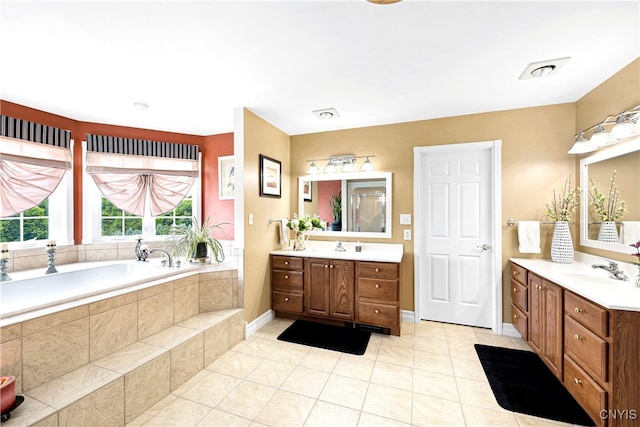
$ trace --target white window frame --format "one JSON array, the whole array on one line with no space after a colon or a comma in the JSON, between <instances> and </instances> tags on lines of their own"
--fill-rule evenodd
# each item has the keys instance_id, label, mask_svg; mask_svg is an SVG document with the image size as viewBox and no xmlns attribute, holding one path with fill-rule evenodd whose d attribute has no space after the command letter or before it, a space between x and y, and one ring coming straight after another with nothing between
<instances>
[{"instance_id":1,"label":"white window frame","mask_svg":"<svg viewBox=\"0 0 640 427\"><path fill-rule=\"evenodd\" d=\"M135 236L101 236L101 216L102 212L101 205L102 194L92 178L86 171L86 161L83 161L83 244L116 242L135 241ZM200 207L202 205L201 196L201 152L198 156L199 169L198 176L188 194L192 196L192 208L193 214L199 222L201 218ZM164 239L165 235L155 235L155 218L146 210L142 224L142 239L150 241ZM83 159L86 159L87 145L86 141L82 141L82 145Z\"/></svg>"}]
</instances>

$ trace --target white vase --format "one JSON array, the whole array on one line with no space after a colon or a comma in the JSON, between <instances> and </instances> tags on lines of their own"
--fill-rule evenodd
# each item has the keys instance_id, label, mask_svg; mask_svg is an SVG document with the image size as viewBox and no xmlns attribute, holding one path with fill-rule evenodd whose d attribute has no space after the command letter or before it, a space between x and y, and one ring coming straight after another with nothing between
<instances>
[{"instance_id":1,"label":"white vase","mask_svg":"<svg viewBox=\"0 0 640 427\"><path fill-rule=\"evenodd\" d=\"M567 264L572 262L574 257L574 252L572 240L568 224L566 221L557 221L555 223L551 246L551 257L553 262Z\"/></svg>"},{"instance_id":2,"label":"white vase","mask_svg":"<svg viewBox=\"0 0 640 427\"><path fill-rule=\"evenodd\" d=\"M615 221L602 221L597 240L604 242L619 243L619 239Z\"/></svg>"},{"instance_id":3,"label":"white vase","mask_svg":"<svg viewBox=\"0 0 640 427\"><path fill-rule=\"evenodd\" d=\"M302 251L306 249L306 236L304 232L297 232L296 231L295 236L293 243L293 250L296 251Z\"/></svg>"}]
</instances>

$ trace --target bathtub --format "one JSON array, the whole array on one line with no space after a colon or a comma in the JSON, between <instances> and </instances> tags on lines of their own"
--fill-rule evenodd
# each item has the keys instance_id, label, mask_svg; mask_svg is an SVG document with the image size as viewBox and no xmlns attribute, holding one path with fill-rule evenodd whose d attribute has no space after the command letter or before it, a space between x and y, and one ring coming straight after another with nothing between
<instances>
[{"instance_id":1,"label":"bathtub","mask_svg":"<svg viewBox=\"0 0 640 427\"><path fill-rule=\"evenodd\" d=\"M113 261L98 263L81 263L56 266L58 273L44 275L45 268L35 271L11 273L12 280L7 282L0 282L0 320L51 307L62 306L66 303L82 300L99 295L112 296L113 292L173 276L183 275L182 273L195 272L200 264L184 264L180 267L164 267L154 262L122 261Z\"/></svg>"}]
</instances>

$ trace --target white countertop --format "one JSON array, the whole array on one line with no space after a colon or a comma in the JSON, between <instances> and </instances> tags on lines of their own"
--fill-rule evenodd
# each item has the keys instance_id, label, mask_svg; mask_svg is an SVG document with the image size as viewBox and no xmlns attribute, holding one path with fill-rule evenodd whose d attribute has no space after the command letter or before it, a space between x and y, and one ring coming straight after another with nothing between
<instances>
[{"instance_id":1,"label":"white countertop","mask_svg":"<svg viewBox=\"0 0 640 427\"><path fill-rule=\"evenodd\" d=\"M609 278L609 273L602 269L593 269L591 264L608 264L603 258L581 253L576 253L574 262L570 264L555 263L547 259L536 259L510 258L513 262L540 276L549 280L608 309L634 311L640 311L640 288L635 287L634 282L638 270L633 264L616 261L629 278L626 282Z\"/></svg>"},{"instance_id":2,"label":"white countertop","mask_svg":"<svg viewBox=\"0 0 640 427\"><path fill-rule=\"evenodd\" d=\"M273 255L292 256L349 260L364 261L400 263L402 261L404 246L400 244L362 243L362 252L355 252L355 242L342 242L343 247L347 249L345 252L335 251L336 242L322 241L308 241L307 248L303 251L295 251L290 248L275 250L270 253Z\"/></svg>"}]
</instances>

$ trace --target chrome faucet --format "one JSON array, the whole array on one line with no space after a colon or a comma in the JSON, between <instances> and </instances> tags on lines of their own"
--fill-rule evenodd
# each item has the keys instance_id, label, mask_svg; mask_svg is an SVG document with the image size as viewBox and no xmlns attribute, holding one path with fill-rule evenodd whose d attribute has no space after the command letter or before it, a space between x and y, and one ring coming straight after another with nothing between
<instances>
[{"instance_id":1,"label":"chrome faucet","mask_svg":"<svg viewBox=\"0 0 640 427\"><path fill-rule=\"evenodd\" d=\"M338 241L337 244L336 248L335 246L335 251L341 252L345 252L346 250L340 241Z\"/></svg>"},{"instance_id":2,"label":"chrome faucet","mask_svg":"<svg viewBox=\"0 0 640 427\"><path fill-rule=\"evenodd\" d=\"M600 268L610 273L610 277L617 280L624 280L622 281L629 280L622 270L620 270L618 265L615 261L606 260L610 265L604 265L592 264L592 268L596 269Z\"/></svg>"},{"instance_id":3,"label":"chrome faucet","mask_svg":"<svg viewBox=\"0 0 640 427\"><path fill-rule=\"evenodd\" d=\"M172 267L174 266L172 257L170 255L166 250L160 249L153 249L148 253L152 254L156 252L159 252L165 255L168 261L168 267Z\"/></svg>"}]
</instances>

